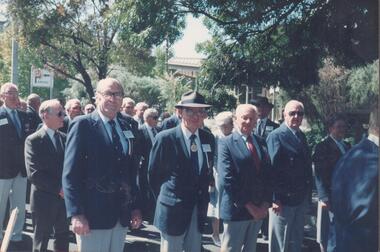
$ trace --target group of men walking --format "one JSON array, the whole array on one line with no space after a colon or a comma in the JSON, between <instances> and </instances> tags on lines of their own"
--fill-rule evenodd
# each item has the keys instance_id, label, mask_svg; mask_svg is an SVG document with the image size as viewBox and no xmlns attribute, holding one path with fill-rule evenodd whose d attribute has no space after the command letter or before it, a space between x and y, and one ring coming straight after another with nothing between
<instances>
[{"instance_id":1,"label":"group of men walking","mask_svg":"<svg viewBox=\"0 0 380 252\"><path fill-rule=\"evenodd\" d=\"M8 198L10 202L10 208L19 207L20 213L12 238L15 242L21 240L25 213L26 174L31 183L31 206L34 230L33 251L46 251L50 235L54 229L56 251L68 251L69 221L75 234L79 251L123 251L125 237L129 229L138 229L146 218L159 229L161 237L161 251L201 251L201 236L206 219L209 200L209 188L217 183L220 190L220 217L223 221L223 233L220 251L256 251L256 240L263 222L269 216L269 230L262 229L262 233L269 236L269 251L301 251L305 212L310 202L313 182L312 157L305 135L300 129L305 114L303 104L295 100L288 101L284 109L284 122L279 126L267 118L271 105L266 98L260 97L251 104L239 104L235 112L235 129L231 134L218 140L216 145L214 136L203 127L209 106L201 94L191 91L184 94L176 106L176 115L164 122L161 133L156 131L158 112L141 104L142 111L135 120L127 114L129 101L123 104L124 91L120 82L112 77L99 81L96 90L96 109L69 121L66 135L60 131L64 125L65 110L58 100L43 101L38 111L43 125L33 134L26 113L17 110L18 90L14 84L6 83L0 88L0 95L5 104L0 109L0 222L2 224ZM346 184L331 183L332 172L337 161L350 147L342 141L344 134L339 130L342 119L332 119L329 125L330 137L318 146L313 157L320 200L321 221L325 223L320 235L321 249L336 246L332 243L335 238L337 247L345 245L338 242L347 237L349 232L331 239L328 234L334 235L334 213L330 207L332 201L339 202L339 197L334 198L334 192L341 193ZM345 230L346 213L336 202L335 209L338 231ZM366 199L372 214L377 189L370 185L364 186L371 196L355 195ZM378 138L378 124L376 118L370 140ZM366 222L373 218L363 211ZM376 171L371 170L371 178L377 176ZM376 156L373 152L368 159L372 161ZM363 150L379 148L372 145ZM214 166L218 177L214 177ZM377 246L376 242L367 246ZM369 229L361 228L364 233ZM350 186L350 192L356 190Z\"/></svg>"}]
</instances>

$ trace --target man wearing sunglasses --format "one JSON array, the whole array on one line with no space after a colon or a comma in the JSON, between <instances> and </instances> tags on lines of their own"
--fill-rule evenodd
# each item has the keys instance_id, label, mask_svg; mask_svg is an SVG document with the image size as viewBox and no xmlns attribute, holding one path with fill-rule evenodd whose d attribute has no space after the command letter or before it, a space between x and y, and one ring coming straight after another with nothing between
<instances>
[{"instance_id":1,"label":"man wearing sunglasses","mask_svg":"<svg viewBox=\"0 0 380 252\"><path fill-rule=\"evenodd\" d=\"M145 110L143 116L144 120L144 124L139 128L141 138L140 142L141 156L138 173L138 179L140 192L141 196L142 206L142 212L145 220L152 223L154 215L155 204L155 200L153 195L148 184L148 177L147 172L149 161L149 156L150 152L155 140L155 136L156 136L158 132L157 125L159 116L157 110L153 108L149 108Z\"/></svg>"},{"instance_id":2,"label":"man wearing sunglasses","mask_svg":"<svg viewBox=\"0 0 380 252\"><path fill-rule=\"evenodd\" d=\"M205 109L210 107L199 93L190 91L184 94L181 100L176 106L182 119L181 124L174 128L162 131L157 135L151 152L148 170L149 183L157 200L154 223L161 233L161 252L177 252L182 251L201 252L201 233L207 217L207 210L209 199L208 187L211 183L215 141L213 135L201 129L206 113Z\"/></svg>"},{"instance_id":3,"label":"man wearing sunglasses","mask_svg":"<svg viewBox=\"0 0 380 252\"><path fill-rule=\"evenodd\" d=\"M42 103L39 109L39 113L44 125L37 131L28 137L25 142L25 161L28 178L31 182L31 209L32 213L34 230L33 243L33 251L47 251L47 247L50 236L53 230L55 239L54 247L55 251L68 251L69 243L69 224L66 217L66 212L62 188L62 174L64 155L64 148L66 135L58 130L63 124L65 114L63 108L58 100L47 100Z\"/></svg>"},{"instance_id":4,"label":"man wearing sunglasses","mask_svg":"<svg viewBox=\"0 0 380 252\"><path fill-rule=\"evenodd\" d=\"M311 200L312 178L311 155L304 133L300 129L304 114L304 107L302 103L295 100L290 100L286 105L284 111L284 122L276 129L269 134L267 139L268 151L272 164L273 186L273 199L272 210L270 211L269 230L269 252L296 251L301 251L303 236L304 217L308 204Z\"/></svg>"}]
</instances>

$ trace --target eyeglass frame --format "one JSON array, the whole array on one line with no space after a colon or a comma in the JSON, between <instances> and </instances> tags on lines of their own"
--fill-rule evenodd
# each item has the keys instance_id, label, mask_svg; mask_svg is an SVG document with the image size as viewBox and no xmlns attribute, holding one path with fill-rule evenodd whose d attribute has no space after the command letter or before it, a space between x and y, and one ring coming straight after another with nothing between
<instances>
[{"instance_id":1,"label":"eyeglass frame","mask_svg":"<svg viewBox=\"0 0 380 252\"><path fill-rule=\"evenodd\" d=\"M124 92L110 92L106 91L108 92L97 92L99 93L106 98L110 98L112 97L116 99L122 99L124 96Z\"/></svg>"},{"instance_id":2,"label":"eyeglass frame","mask_svg":"<svg viewBox=\"0 0 380 252\"><path fill-rule=\"evenodd\" d=\"M299 117L303 117L304 115L304 111L289 111L288 114L289 116L293 117L297 114Z\"/></svg>"}]
</instances>

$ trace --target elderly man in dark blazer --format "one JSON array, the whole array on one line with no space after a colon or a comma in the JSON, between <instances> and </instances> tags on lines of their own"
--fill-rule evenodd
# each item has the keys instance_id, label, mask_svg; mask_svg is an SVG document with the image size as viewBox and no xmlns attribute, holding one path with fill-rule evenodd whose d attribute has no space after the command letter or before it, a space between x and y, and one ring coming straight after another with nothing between
<instances>
[{"instance_id":1,"label":"elderly man in dark blazer","mask_svg":"<svg viewBox=\"0 0 380 252\"><path fill-rule=\"evenodd\" d=\"M257 118L258 116L257 123L255 129L255 133L256 135L261 137L265 140L270 132L279 127L279 124L276 123L272 121L268 118L270 112L273 108L273 104L269 102L267 97L259 96L256 97L250 101L250 104L256 106L257 110Z\"/></svg>"},{"instance_id":2,"label":"elderly man in dark blazer","mask_svg":"<svg viewBox=\"0 0 380 252\"><path fill-rule=\"evenodd\" d=\"M19 213L11 239L13 241L22 241L22 232L25 218L26 188L27 183L24 159L24 144L26 136L31 133L31 128L26 113L16 109L19 102L19 95L17 85L10 83L4 83L0 89L0 98L4 101L4 105L0 109L0 230L2 229L8 198L10 203L10 211L17 207L19 209ZM2 238L2 231L0 233L0 241Z\"/></svg>"},{"instance_id":3,"label":"elderly man in dark blazer","mask_svg":"<svg viewBox=\"0 0 380 252\"><path fill-rule=\"evenodd\" d=\"M350 147L349 143L344 141L346 130L346 125L344 117L338 114L332 114L327 121L327 126L329 134L325 139L316 145L314 155L313 153L313 158L315 173L315 181L319 197L317 217L317 242L320 244L322 252L326 251L330 252L335 250L336 243L335 240L335 225L334 216L330 209L331 201L331 191L332 175L335 165L343 155L347 152Z\"/></svg>"},{"instance_id":4,"label":"elderly man in dark blazer","mask_svg":"<svg viewBox=\"0 0 380 252\"><path fill-rule=\"evenodd\" d=\"M205 103L203 96L198 93L190 91L184 94L180 102L176 106L179 110L182 120L181 124L174 128L160 132L157 136L151 152L148 173L149 182L157 198L154 224L159 230L161 234L161 251L171 252L182 251L201 252L201 234L206 217L209 198L208 188L211 182L215 141L213 135L201 129L206 112L206 108L211 107Z\"/></svg>"},{"instance_id":5,"label":"elderly man in dark blazer","mask_svg":"<svg viewBox=\"0 0 380 252\"><path fill-rule=\"evenodd\" d=\"M272 164L273 188L274 191L272 209L270 212L269 229L269 252L286 251L301 251L303 236L304 217L308 204L311 200L312 180L311 154L304 134L300 129L304 114L304 107L302 103L295 100L290 100L286 105L284 111L284 123L278 128L270 133L267 139L268 151Z\"/></svg>"},{"instance_id":6,"label":"elderly man in dark blazer","mask_svg":"<svg viewBox=\"0 0 380 252\"><path fill-rule=\"evenodd\" d=\"M224 188L222 195L220 213L222 219L224 224L224 232L222 242L221 251L228 252L241 251L244 246L244 251L256 251L256 242L258 233L262 223L262 219L266 217L272 202L272 195L270 178L269 173L270 162L265 141L252 133L257 121L257 115L256 108L250 104L242 104L237 107L236 112L236 131L224 138L220 139L218 146L218 169L220 181L220 186Z\"/></svg>"},{"instance_id":7,"label":"elderly man in dark blazer","mask_svg":"<svg viewBox=\"0 0 380 252\"><path fill-rule=\"evenodd\" d=\"M157 125L159 116L157 110L153 108L149 108L145 110L143 116L144 120L144 124L140 128L140 139L141 158L139 166L138 175L138 183L140 191L141 197L141 203L143 216L145 220L151 223L153 221L155 206L156 201L155 200L152 192L148 183L148 172L149 156L156 136L158 132Z\"/></svg>"},{"instance_id":8,"label":"elderly man in dark blazer","mask_svg":"<svg viewBox=\"0 0 380 252\"><path fill-rule=\"evenodd\" d=\"M66 138L65 134L57 130L63 125L63 119L65 114L63 108L58 100L47 100L42 103L39 111L43 121L43 125L38 131L27 137L25 144L25 161L28 178L31 182L31 208L34 228L33 245L33 251L47 251L48 242L51 234L54 228L55 243L54 246L55 251L68 251L69 245L69 223L66 217L66 212L62 188L62 176L64 152L64 146Z\"/></svg>"},{"instance_id":9,"label":"elderly man in dark blazer","mask_svg":"<svg viewBox=\"0 0 380 252\"><path fill-rule=\"evenodd\" d=\"M368 134L368 138L364 138L361 142L351 148L339 161L334 170L332 178L331 199L331 204L335 219L336 233L336 252L354 252L358 251L375 252L379 250L379 170L378 166L379 158L379 119L378 104L375 108L371 113Z\"/></svg>"},{"instance_id":10,"label":"elderly man in dark blazer","mask_svg":"<svg viewBox=\"0 0 380 252\"><path fill-rule=\"evenodd\" d=\"M34 132L37 128L40 123L42 123L41 119L38 112L41 103L41 99L40 96L34 93L31 93L27 98L27 108L26 112L28 116L29 121L31 130Z\"/></svg>"},{"instance_id":11,"label":"elderly man in dark blazer","mask_svg":"<svg viewBox=\"0 0 380 252\"><path fill-rule=\"evenodd\" d=\"M138 192L135 173L135 160L134 139L135 134L119 111L124 93L119 81L112 78L107 78L99 81L96 91L97 110L90 114L75 118L71 124L68 132L63 173L63 188L68 217L70 217L73 231L76 235L79 251L122 251L128 224L133 228L138 228L141 223L141 214L138 208Z\"/></svg>"}]
</instances>

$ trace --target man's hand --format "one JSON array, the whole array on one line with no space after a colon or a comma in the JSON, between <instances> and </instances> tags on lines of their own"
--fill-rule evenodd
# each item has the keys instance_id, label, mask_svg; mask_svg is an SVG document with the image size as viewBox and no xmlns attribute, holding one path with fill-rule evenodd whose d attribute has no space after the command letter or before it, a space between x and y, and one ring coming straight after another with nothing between
<instances>
[{"instance_id":1,"label":"man's hand","mask_svg":"<svg viewBox=\"0 0 380 252\"><path fill-rule=\"evenodd\" d=\"M90 231L90 230L87 219L86 218L84 215L76 215L71 218L72 229L75 234L81 235L85 235L91 232Z\"/></svg>"},{"instance_id":2,"label":"man's hand","mask_svg":"<svg viewBox=\"0 0 380 252\"><path fill-rule=\"evenodd\" d=\"M280 201L274 201L276 202L272 203L272 209L275 214L278 215L282 212L282 205Z\"/></svg>"},{"instance_id":3,"label":"man's hand","mask_svg":"<svg viewBox=\"0 0 380 252\"><path fill-rule=\"evenodd\" d=\"M63 199L64 199L64 195L63 190L62 188L59 193L59 196Z\"/></svg>"},{"instance_id":4,"label":"man's hand","mask_svg":"<svg viewBox=\"0 0 380 252\"><path fill-rule=\"evenodd\" d=\"M254 203L249 202L245 204L245 206L248 211L254 219L254 220L258 220L263 219L266 217L267 213L268 213L267 208L263 207L258 207L253 204Z\"/></svg>"},{"instance_id":5,"label":"man's hand","mask_svg":"<svg viewBox=\"0 0 380 252\"><path fill-rule=\"evenodd\" d=\"M137 210L133 210L131 214L131 219L130 224L131 222L131 228L134 229L138 229L140 226L142 222L142 216L140 210L139 210L135 209Z\"/></svg>"},{"instance_id":6,"label":"man's hand","mask_svg":"<svg viewBox=\"0 0 380 252\"><path fill-rule=\"evenodd\" d=\"M330 209L330 205L329 201L325 201L324 203L324 201L320 201L320 203L322 207L323 208L329 210Z\"/></svg>"}]
</instances>

